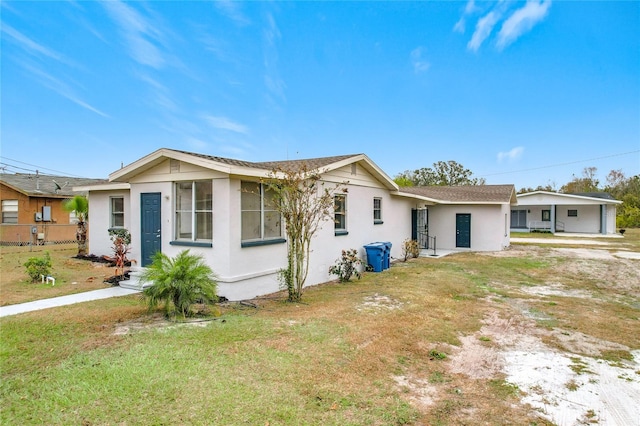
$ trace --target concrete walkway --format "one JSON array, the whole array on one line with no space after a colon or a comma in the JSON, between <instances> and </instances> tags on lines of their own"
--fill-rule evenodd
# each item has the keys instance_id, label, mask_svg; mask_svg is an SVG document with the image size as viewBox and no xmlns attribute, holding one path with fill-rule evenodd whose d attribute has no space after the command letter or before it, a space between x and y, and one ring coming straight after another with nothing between
<instances>
[{"instance_id":1,"label":"concrete walkway","mask_svg":"<svg viewBox=\"0 0 640 426\"><path fill-rule=\"evenodd\" d=\"M102 289L63 296L24 303L20 304L10 305L0 307L0 317L3 317L28 312L44 309L68 305L95 300L104 299L114 297L124 296L141 292L137 290L127 289L120 287L110 287Z\"/></svg>"}]
</instances>

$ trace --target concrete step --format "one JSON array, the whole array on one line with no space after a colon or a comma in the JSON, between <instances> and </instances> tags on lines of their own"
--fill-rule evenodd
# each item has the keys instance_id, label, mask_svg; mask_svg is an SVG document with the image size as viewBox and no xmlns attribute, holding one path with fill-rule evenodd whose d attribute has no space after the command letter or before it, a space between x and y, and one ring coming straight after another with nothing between
<instances>
[{"instance_id":1,"label":"concrete step","mask_svg":"<svg viewBox=\"0 0 640 426\"><path fill-rule=\"evenodd\" d=\"M140 281L140 277L144 271L144 268L138 267L132 267L129 271L129 280L120 281L119 286L123 288L142 291L143 289L148 287L152 285L152 283L145 282L144 284Z\"/></svg>"}]
</instances>

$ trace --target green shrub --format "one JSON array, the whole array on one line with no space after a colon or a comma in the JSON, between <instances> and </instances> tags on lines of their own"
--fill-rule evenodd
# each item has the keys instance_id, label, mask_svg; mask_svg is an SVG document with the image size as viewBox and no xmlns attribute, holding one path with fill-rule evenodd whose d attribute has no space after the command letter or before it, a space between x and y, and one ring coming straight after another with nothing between
<instances>
[{"instance_id":1,"label":"green shrub","mask_svg":"<svg viewBox=\"0 0 640 426\"><path fill-rule=\"evenodd\" d=\"M42 257L32 257L27 260L24 264L25 268L26 266L27 273L33 282L40 280L42 275L47 276L51 274L51 270L52 266L50 255L47 250Z\"/></svg>"},{"instance_id":2,"label":"green shrub","mask_svg":"<svg viewBox=\"0 0 640 426\"><path fill-rule=\"evenodd\" d=\"M167 316L174 316L177 311L185 317L194 315L190 308L197 303L211 304L217 302L217 283L212 269L207 265L202 256L190 254L188 250L184 250L173 259L158 251L153 257L152 264L147 266L139 281L153 283L143 291L143 295L147 301L150 310L155 308L163 302Z\"/></svg>"},{"instance_id":3,"label":"green shrub","mask_svg":"<svg viewBox=\"0 0 640 426\"><path fill-rule=\"evenodd\" d=\"M342 282L348 282L352 276L356 276L359 280L362 277L358 267L362 262L358 255L357 249L350 249L348 250L342 250L341 258L335 261L337 263L329 268L329 273L333 275L337 275L341 283Z\"/></svg>"}]
</instances>

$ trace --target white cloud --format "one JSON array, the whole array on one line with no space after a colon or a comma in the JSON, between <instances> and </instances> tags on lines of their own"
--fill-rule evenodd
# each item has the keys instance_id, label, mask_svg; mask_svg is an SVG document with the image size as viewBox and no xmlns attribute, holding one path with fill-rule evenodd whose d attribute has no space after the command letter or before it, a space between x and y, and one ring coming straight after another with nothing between
<instances>
[{"instance_id":1,"label":"white cloud","mask_svg":"<svg viewBox=\"0 0 640 426\"><path fill-rule=\"evenodd\" d=\"M55 92L79 106L104 117L109 117L109 115L91 105L80 98L68 84L58 79L36 67L26 63L21 63L22 67L33 74L43 86Z\"/></svg>"},{"instance_id":2,"label":"white cloud","mask_svg":"<svg viewBox=\"0 0 640 426\"><path fill-rule=\"evenodd\" d=\"M281 38L281 34L273 15L267 12L266 16L267 24L263 31L265 46L263 52L265 69L264 80L267 91L267 98L272 104L277 105L277 99L286 103L287 100L285 90L287 86L283 79L281 78L278 65L279 56L277 43Z\"/></svg>"},{"instance_id":3,"label":"white cloud","mask_svg":"<svg viewBox=\"0 0 640 426\"><path fill-rule=\"evenodd\" d=\"M145 18L134 9L121 1L104 1L103 4L112 18L120 28L126 41L126 46L129 48L131 57L141 64L156 68L160 68L165 65L165 60L157 46L147 38L158 38L160 34Z\"/></svg>"},{"instance_id":4,"label":"white cloud","mask_svg":"<svg viewBox=\"0 0 640 426\"><path fill-rule=\"evenodd\" d=\"M241 12L240 7L241 2L229 0L218 0L214 2L217 9L223 14L237 23L238 25L243 26L249 25L252 22Z\"/></svg>"},{"instance_id":5,"label":"white cloud","mask_svg":"<svg viewBox=\"0 0 640 426\"><path fill-rule=\"evenodd\" d=\"M197 152L202 152L206 150L209 146L210 145L206 142L201 140L193 137L188 137L186 140L186 144L193 150Z\"/></svg>"},{"instance_id":6,"label":"white cloud","mask_svg":"<svg viewBox=\"0 0 640 426\"><path fill-rule=\"evenodd\" d=\"M229 131L242 134L247 134L248 130L246 126L235 122L225 117L208 115L204 115L203 118L210 126L217 129Z\"/></svg>"},{"instance_id":7,"label":"white cloud","mask_svg":"<svg viewBox=\"0 0 640 426\"><path fill-rule=\"evenodd\" d=\"M2 26L2 31L8 35L21 46L32 54L36 54L43 55L56 60L61 60L62 56L58 53L53 50L46 47L32 40L23 34L8 25L3 23Z\"/></svg>"},{"instance_id":8,"label":"white cloud","mask_svg":"<svg viewBox=\"0 0 640 426\"><path fill-rule=\"evenodd\" d=\"M475 0L469 0L466 4L464 12L466 13L464 14L471 14L475 12L479 9L476 5L475 2Z\"/></svg>"},{"instance_id":9,"label":"white cloud","mask_svg":"<svg viewBox=\"0 0 640 426\"><path fill-rule=\"evenodd\" d=\"M506 159L508 161L514 161L522 157L522 155L524 151L524 147L520 146L518 146L506 152L499 152L497 155L498 162L501 162Z\"/></svg>"},{"instance_id":10,"label":"white cloud","mask_svg":"<svg viewBox=\"0 0 640 426\"><path fill-rule=\"evenodd\" d=\"M534 25L543 20L546 16L551 5L551 0L527 0L526 5L515 11L509 18L505 20L498 34L497 46L501 49L512 43L523 34L532 29Z\"/></svg>"},{"instance_id":11,"label":"white cloud","mask_svg":"<svg viewBox=\"0 0 640 426\"><path fill-rule=\"evenodd\" d=\"M461 17L456 23L454 26L453 30L462 34L464 34L466 27L466 22L464 17Z\"/></svg>"},{"instance_id":12,"label":"white cloud","mask_svg":"<svg viewBox=\"0 0 640 426\"><path fill-rule=\"evenodd\" d=\"M483 17L478 20L476 27L471 39L467 44L467 48L473 51L477 51L481 45L491 33L494 27L500 19L501 14L497 11L493 10Z\"/></svg>"},{"instance_id":13,"label":"white cloud","mask_svg":"<svg viewBox=\"0 0 640 426\"><path fill-rule=\"evenodd\" d=\"M422 73L426 71L430 68L430 63L426 61L423 57L423 55L426 49L420 46L413 50L410 54L411 62L413 66L414 70L416 74Z\"/></svg>"}]
</instances>

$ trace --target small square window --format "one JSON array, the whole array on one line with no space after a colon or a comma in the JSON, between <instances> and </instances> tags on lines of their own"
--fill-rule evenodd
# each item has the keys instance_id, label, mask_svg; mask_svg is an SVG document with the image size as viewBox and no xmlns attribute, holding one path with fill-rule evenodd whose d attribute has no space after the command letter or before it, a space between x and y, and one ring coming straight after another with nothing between
<instances>
[{"instance_id":1,"label":"small square window","mask_svg":"<svg viewBox=\"0 0 640 426\"><path fill-rule=\"evenodd\" d=\"M18 200L2 200L2 223L13 224L18 224Z\"/></svg>"},{"instance_id":2,"label":"small square window","mask_svg":"<svg viewBox=\"0 0 640 426\"><path fill-rule=\"evenodd\" d=\"M124 228L124 197L111 197L110 201L111 207L111 228Z\"/></svg>"},{"instance_id":3,"label":"small square window","mask_svg":"<svg viewBox=\"0 0 640 426\"><path fill-rule=\"evenodd\" d=\"M576 217L578 216L578 212L577 209L571 209L569 210L568 211L568 217Z\"/></svg>"},{"instance_id":4,"label":"small square window","mask_svg":"<svg viewBox=\"0 0 640 426\"><path fill-rule=\"evenodd\" d=\"M549 210L542 210L542 221L550 221L551 219L551 211Z\"/></svg>"}]
</instances>

